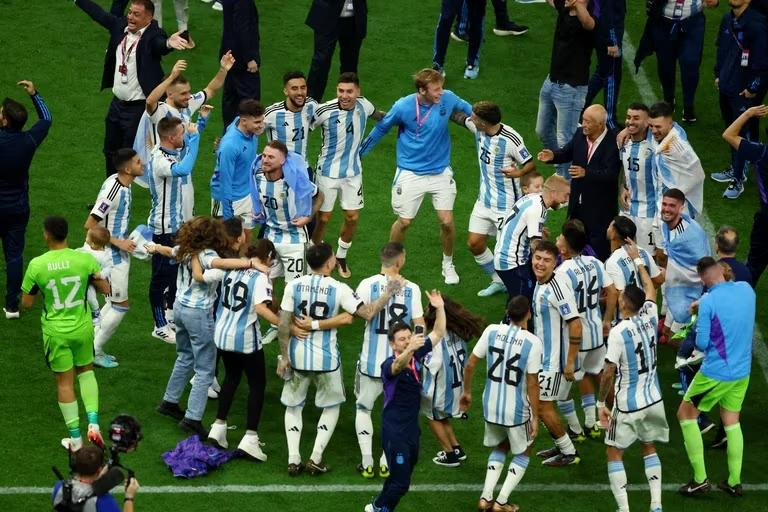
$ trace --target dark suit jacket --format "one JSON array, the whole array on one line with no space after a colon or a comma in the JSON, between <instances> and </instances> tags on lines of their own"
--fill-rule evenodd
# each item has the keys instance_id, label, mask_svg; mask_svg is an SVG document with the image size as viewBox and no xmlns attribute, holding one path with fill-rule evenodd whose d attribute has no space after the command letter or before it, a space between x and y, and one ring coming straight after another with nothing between
<instances>
[{"instance_id":1,"label":"dark suit jacket","mask_svg":"<svg viewBox=\"0 0 768 512\"><path fill-rule=\"evenodd\" d=\"M151 92L163 79L164 73L160 63L162 56L171 52L172 48L167 47L167 35L158 25L155 19L146 28L135 50L138 80L144 94L148 96ZM116 60L116 49L125 36L124 32L127 25L127 19L123 17L118 17L105 11L102 7L90 0L75 0L75 4L97 22L110 32L110 38L105 57L104 68L101 85L102 89L113 87Z\"/></svg>"},{"instance_id":2,"label":"dark suit jacket","mask_svg":"<svg viewBox=\"0 0 768 512\"><path fill-rule=\"evenodd\" d=\"M230 50L235 58L235 69L245 70L249 61L253 60L261 66L260 50L259 15L254 0L223 0L223 26L220 52L220 56Z\"/></svg>"},{"instance_id":3,"label":"dark suit jacket","mask_svg":"<svg viewBox=\"0 0 768 512\"><path fill-rule=\"evenodd\" d=\"M309 26L317 32L324 34L329 34L335 32L338 22L339 16L344 6L345 0L313 0L311 7L305 22ZM354 16L357 35L360 39L364 38L367 32L367 0L353 0Z\"/></svg>"}]
</instances>

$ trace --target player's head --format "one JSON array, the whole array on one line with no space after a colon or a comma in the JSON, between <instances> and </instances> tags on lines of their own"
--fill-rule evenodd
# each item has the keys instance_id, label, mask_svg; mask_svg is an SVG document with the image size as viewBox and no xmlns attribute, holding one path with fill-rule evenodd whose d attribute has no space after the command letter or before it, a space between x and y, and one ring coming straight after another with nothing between
<instances>
[{"instance_id":1,"label":"player's head","mask_svg":"<svg viewBox=\"0 0 768 512\"><path fill-rule=\"evenodd\" d=\"M735 256L739 243L739 238L738 234L734 228L725 224L718 231L715 238L717 252L720 257L730 257Z\"/></svg>"},{"instance_id":2,"label":"player's head","mask_svg":"<svg viewBox=\"0 0 768 512\"><path fill-rule=\"evenodd\" d=\"M104 226L96 225L88 229L86 236L86 241L90 247L96 250L102 250L110 241L111 237L109 231Z\"/></svg>"},{"instance_id":3,"label":"player's head","mask_svg":"<svg viewBox=\"0 0 768 512\"><path fill-rule=\"evenodd\" d=\"M557 246L553 242L546 240L539 240L532 252L531 261L534 274L538 282L544 282L548 280L554 271L558 254Z\"/></svg>"},{"instance_id":4,"label":"player's head","mask_svg":"<svg viewBox=\"0 0 768 512\"><path fill-rule=\"evenodd\" d=\"M477 128L481 130L485 130L499 124L502 118L501 108L496 104L490 101L479 101L473 104L471 118Z\"/></svg>"},{"instance_id":5,"label":"player's head","mask_svg":"<svg viewBox=\"0 0 768 512\"><path fill-rule=\"evenodd\" d=\"M396 353L400 353L404 351L410 341L413 332L410 325L401 321L397 321L390 324L387 334L390 346Z\"/></svg>"},{"instance_id":6,"label":"player's head","mask_svg":"<svg viewBox=\"0 0 768 512\"><path fill-rule=\"evenodd\" d=\"M351 110L355 105L360 95L360 89L359 80L357 74L353 72L344 72L339 77L337 84L336 94L340 107L345 110Z\"/></svg>"},{"instance_id":7,"label":"player's head","mask_svg":"<svg viewBox=\"0 0 768 512\"><path fill-rule=\"evenodd\" d=\"M238 127L245 135L261 135L265 129L264 118L265 110L261 103L253 99L243 99L238 106L238 115L240 118Z\"/></svg>"},{"instance_id":8,"label":"player's head","mask_svg":"<svg viewBox=\"0 0 768 512\"><path fill-rule=\"evenodd\" d=\"M444 305L444 309L446 317L446 329L454 333L460 338L466 340L479 337L485 328L486 322L483 318L473 313L459 303L447 296L443 295ZM436 319L437 310L430 303L424 313L424 319L427 329L431 330L434 326Z\"/></svg>"},{"instance_id":9,"label":"player's head","mask_svg":"<svg viewBox=\"0 0 768 512\"><path fill-rule=\"evenodd\" d=\"M282 167L287 157L288 150L284 143L274 140L268 143L264 148L262 152L262 170L269 180L274 180L280 178L282 171Z\"/></svg>"},{"instance_id":10,"label":"player's head","mask_svg":"<svg viewBox=\"0 0 768 512\"><path fill-rule=\"evenodd\" d=\"M649 110L649 126L656 141L659 142L664 139L671 130L674 123L673 114L674 116L674 110L670 104L662 101L652 105Z\"/></svg>"},{"instance_id":11,"label":"player's head","mask_svg":"<svg viewBox=\"0 0 768 512\"><path fill-rule=\"evenodd\" d=\"M330 275L336 265L336 260L332 248L328 243L322 242L320 244L316 244L309 247L306 252L306 260L307 264L312 271L318 274L326 275Z\"/></svg>"},{"instance_id":12,"label":"player's head","mask_svg":"<svg viewBox=\"0 0 768 512\"><path fill-rule=\"evenodd\" d=\"M682 214L685 204L686 199L684 193L675 187L664 192L661 204L661 217L664 222L670 224L676 224L679 220Z\"/></svg>"},{"instance_id":13,"label":"player's head","mask_svg":"<svg viewBox=\"0 0 768 512\"><path fill-rule=\"evenodd\" d=\"M233 252L238 253L245 242L246 236L243 226L242 220L237 216L226 219L222 221L226 234L230 242L230 247Z\"/></svg>"},{"instance_id":14,"label":"player's head","mask_svg":"<svg viewBox=\"0 0 768 512\"><path fill-rule=\"evenodd\" d=\"M556 210L568 204L570 193L570 185L568 181L561 176L555 174L546 179L543 185L542 191L544 202L547 207Z\"/></svg>"},{"instance_id":15,"label":"player's head","mask_svg":"<svg viewBox=\"0 0 768 512\"><path fill-rule=\"evenodd\" d=\"M594 104L585 109L582 116L582 133L593 141L606 129L607 115L607 111L602 105Z\"/></svg>"},{"instance_id":16,"label":"player's head","mask_svg":"<svg viewBox=\"0 0 768 512\"><path fill-rule=\"evenodd\" d=\"M705 287L709 288L725 280L723 268L714 258L707 256L700 259L697 263L696 268L697 272Z\"/></svg>"},{"instance_id":17,"label":"player's head","mask_svg":"<svg viewBox=\"0 0 768 512\"><path fill-rule=\"evenodd\" d=\"M580 255L586 246L588 241L585 227L582 221L576 219L572 219L567 221L563 224L561 233L556 240L556 244L560 252L567 255Z\"/></svg>"},{"instance_id":18,"label":"player's head","mask_svg":"<svg viewBox=\"0 0 768 512\"><path fill-rule=\"evenodd\" d=\"M525 195L533 193L539 193L543 192L544 178L539 172L534 170L523 175L520 179L520 183L523 194Z\"/></svg>"},{"instance_id":19,"label":"player's head","mask_svg":"<svg viewBox=\"0 0 768 512\"><path fill-rule=\"evenodd\" d=\"M277 257L276 249L272 241L263 238L257 240L246 248L245 255L249 258L256 258L263 264L267 266L271 266L273 262Z\"/></svg>"},{"instance_id":20,"label":"player's head","mask_svg":"<svg viewBox=\"0 0 768 512\"><path fill-rule=\"evenodd\" d=\"M631 103L627 108L625 123L627 129L627 133L631 136L645 133L648 127L649 117L649 108L643 103L635 102L637 103Z\"/></svg>"},{"instance_id":21,"label":"player's head","mask_svg":"<svg viewBox=\"0 0 768 512\"><path fill-rule=\"evenodd\" d=\"M123 148L116 150L113 156L113 164L118 173L130 176L140 176L144 174L144 165L136 151L131 148Z\"/></svg>"},{"instance_id":22,"label":"player's head","mask_svg":"<svg viewBox=\"0 0 768 512\"><path fill-rule=\"evenodd\" d=\"M49 244L65 242L68 235L68 224L66 218L59 216L49 216L43 221L44 234L44 238Z\"/></svg>"},{"instance_id":23,"label":"player's head","mask_svg":"<svg viewBox=\"0 0 768 512\"><path fill-rule=\"evenodd\" d=\"M619 296L619 307L622 315L626 318L636 315L645 302L645 292L635 284L631 283L626 286Z\"/></svg>"},{"instance_id":24,"label":"player's head","mask_svg":"<svg viewBox=\"0 0 768 512\"><path fill-rule=\"evenodd\" d=\"M388 242L381 247L380 254L380 260L382 267L389 268L395 268L398 272L404 266L406 258L406 252L404 246L399 242Z\"/></svg>"},{"instance_id":25,"label":"player's head","mask_svg":"<svg viewBox=\"0 0 768 512\"><path fill-rule=\"evenodd\" d=\"M185 76L180 74L172 81L166 90L167 102L171 105L178 109L188 108L191 95L191 87L189 81Z\"/></svg>"},{"instance_id":26,"label":"player's head","mask_svg":"<svg viewBox=\"0 0 768 512\"><path fill-rule=\"evenodd\" d=\"M72 454L72 469L79 477L86 477L97 476L101 471L105 464L103 450L97 446L92 444L88 444L83 446L78 450Z\"/></svg>"},{"instance_id":27,"label":"player's head","mask_svg":"<svg viewBox=\"0 0 768 512\"><path fill-rule=\"evenodd\" d=\"M304 106L307 96L307 81L305 75L300 71L289 71L283 75L283 79L284 87L283 91L287 102L291 104L289 106L299 110Z\"/></svg>"},{"instance_id":28,"label":"player's head","mask_svg":"<svg viewBox=\"0 0 768 512\"><path fill-rule=\"evenodd\" d=\"M128 31L133 33L144 28L150 24L153 18L155 10L154 3L150 0L131 0L128 10L126 14Z\"/></svg>"},{"instance_id":29,"label":"player's head","mask_svg":"<svg viewBox=\"0 0 768 512\"><path fill-rule=\"evenodd\" d=\"M634 240L636 239L636 235L637 229L635 223L628 217L619 215L615 217L607 229L606 236L609 241L615 240L621 242L622 246L627 238Z\"/></svg>"},{"instance_id":30,"label":"player's head","mask_svg":"<svg viewBox=\"0 0 768 512\"><path fill-rule=\"evenodd\" d=\"M506 317L513 323L520 326L526 326L531 316L530 301L526 296L518 295L511 298L507 304L506 309Z\"/></svg>"},{"instance_id":31,"label":"player's head","mask_svg":"<svg viewBox=\"0 0 768 512\"><path fill-rule=\"evenodd\" d=\"M444 78L440 72L430 68L425 68L416 73L413 78L416 90L423 100L429 103L439 103L444 91Z\"/></svg>"},{"instance_id":32,"label":"player's head","mask_svg":"<svg viewBox=\"0 0 768 512\"><path fill-rule=\"evenodd\" d=\"M16 101L6 97L0 106L0 128L5 128L12 131L21 131L28 118L28 114L26 109L23 105Z\"/></svg>"},{"instance_id":33,"label":"player's head","mask_svg":"<svg viewBox=\"0 0 768 512\"><path fill-rule=\"evenodd\" d=\"M164 148L174 150L182 148L184 144L184 138L185 130L182 119L175 117L164 117L157 123L157 131L160 143Z\"/></svg>"}]
</instances>

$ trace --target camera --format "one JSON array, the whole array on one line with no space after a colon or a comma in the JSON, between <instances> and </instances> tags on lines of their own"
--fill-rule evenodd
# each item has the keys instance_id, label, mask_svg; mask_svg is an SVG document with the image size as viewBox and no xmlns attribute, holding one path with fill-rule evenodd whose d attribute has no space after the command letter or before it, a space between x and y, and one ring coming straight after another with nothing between
<instances>
[{"instance_id":1,"label":"camera","mask_svg":"<svg viewBox=\"0 0 768 512\"><path fill-rule=\"evenodd\" d=\"M110 458L107 464L110 469L116 467L124 470L129 478L134 476L133 471L123 466L120 462L120 453L125 453L137 449L140 442L143 438L141 430L141 425L135 417L128 415L118 415L110 424L109 435L108 437L111 442L110 450Z\"/></svg>"}]
</instances>

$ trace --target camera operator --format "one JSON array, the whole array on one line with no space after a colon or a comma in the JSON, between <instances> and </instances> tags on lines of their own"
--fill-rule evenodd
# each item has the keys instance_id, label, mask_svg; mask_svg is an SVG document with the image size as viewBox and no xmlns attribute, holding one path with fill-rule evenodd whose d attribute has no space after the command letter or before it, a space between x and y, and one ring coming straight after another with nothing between
<instances>
[{"instance_id":1,"label":"camera operator","mask_svg":"<svg viewBox=\"0 0 768 512\"><path fill-rule=\"evenodd\" d=\"M123 481L122 473L114 477L114 471L110 470L104 460L104 454L101 448L94 445L86 445L72 454L72 465L73 475L69 481L59 480L56 484L53 491L53 500L54 510L60 511L105 512L120 512L120 508L116 500L108 491ZM134 512L134 499L139 488L139 484L135 477L130 476L126 482L123 512ZM67 489L71 484L71 491ZM72 493L68 498L67 493Z\"/></svg>"}]
</instances>

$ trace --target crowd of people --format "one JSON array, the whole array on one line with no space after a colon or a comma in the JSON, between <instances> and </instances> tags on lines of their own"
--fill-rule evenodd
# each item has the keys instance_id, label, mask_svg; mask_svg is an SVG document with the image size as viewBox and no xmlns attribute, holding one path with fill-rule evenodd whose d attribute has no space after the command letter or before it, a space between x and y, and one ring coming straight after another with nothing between
<instances>
[{"instance_id":1,"label":"crowd of people","mask_svg":"<svg viewBox=\"0 0 768 512\"><path fill-rule=\"evenodd\" d=\"M225 450L229 448L227 418L243 373L248 383L246 430L236 449L251 460L268 461L258 434L267 378L263 346L277 339L289 476L327 473L326 452L346 398L337 335L358 316L366 323L355 371L355 421L362 478L386 477L383 489L365 508L366 512L392 511L407 492L419 450L419 415L425 416L442 449L431 460L442 467L458 467L467 456L450 423L471 409L474 374L484 358L483 444L491 450L478 510L515 512L510 496L525 474L542 422L555 444L535 453L547 467L571 466L581 461L577 447L588 438L605 439L609 485L620 511L629 510L623 452L641 442L652 511L661 511L661 463L655 444L668 442L669 431L657 369L657 346L681 340L676 366L684 394L677 415L694 476L679 492L697 495L711 488L704 464L702 434L716 426L705 414L718 405L722 422L715 444L727 448L729 477L718 486L732 496L740 496L743 443L739 414L748 387L756 300L753 290L768 262L764 233L768 222L768 148L758 141L757 119L768 116L761 102L768 86L768 24L750 0L731 0L719 34L716 74L733 166L711 178L729 182L724 197L736 200L743 190L748 162L754 163L760 196L746 265L735 259L739 235L724 225L713 239L702 226L705 173L682 125L675 122L674 65L680 60L684 101L681 121L692 124L707 0L651 0L642 57L655 50L665 99L654 104L629 103L623 125L616 116L625 7L616 0L601 12L590 0L552 0L557 13L550 70L540 92L536 131L544 148L534 156L492 101L468 102L446 88L445 51L454 19L460 18L453 38L470 40L465 79L477 78L485 2L442 1L433 65L414 74L414 90L383 111L361 95L357 68L368 8L364 0L314 1L306 22L316 32L309 76L295 70L283 74L283 100L265 107L260 103L258 14L252 0L223 0L224 21L218 71L204 89L193 93L181 59L164 76L160 58L192 47L185 1L174 1L179 31L168 37L155 19L162 1L115 1L109 13L90 0L75 0L75 5L110 32L101 86L112 90L103 148L107 176L84 223L86 238L82 249L70 249L68 221L49 215L43 225L48 252L32 259L23 273L22 254L29 213L28 176L32 156L51 128L51 113L32 82L21 81L40 118L28 132L24 105L6 98L0 110L0 213L7 270L6 319L13 320L43 296L42 332L46 362L56 376L58 403L69 434L62 441L87 486L101 468L91 446L103 447L95 366L105 371L120 365L105 349L129 310L128 285L132 258L152 260L148 290L154 337L175 345L177 356L157 411L177 421L181 429ZM490 283L476 293L480 298L506 292L508 305L489 323L438 290L426 291L403 276L407 231L429 195L440 227L441 271L447 290L462 281L454 265L456 184L451 165L450 122L469 130L476 143L480 187L468 225L467 246ZM356 254L351 250L364 202L362 171L366 157L393 128L397 133L395 177L390 188L394 220L380 252L381 271L350 286ZM216 145L216 165L210 183L210 216L195 201L193 178L200 144L213 108L208 102L220 89L226 130ZM310 385L316 388L314 403L322 411L310 457L300 455L304 407ZM151 207L146 225L133 229L132 184L148 188ZM529 29L509 21L504 1L494 2L497 35L520 35ZM322 101L333 50L338 41L342 62L333 99ZM338 199L344 217L335 249L324 240ZM372 411L383 393L381 446L374 449ZM546 225L548 212L567 206L567 220L553 237ZM315 129L323 132L320 156L310 165L308 140ZM83 442L75 380L87 415L87 445ZM214 423L203 423L209 397L219 399ZM500 492L496 491L508 454L511 459ZM272 290L279 277L285 282L281 298ZM131 509L138 485L134 480L127 495ZM597 71L590 77L591 54L597 53ZM592 102L603 87L606 105ZM192 378L185 409L180 402ZM672 43L682 48L668 56Z\"/></svg>"}]
</instances>

